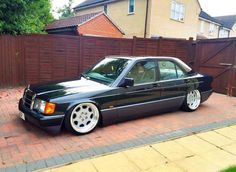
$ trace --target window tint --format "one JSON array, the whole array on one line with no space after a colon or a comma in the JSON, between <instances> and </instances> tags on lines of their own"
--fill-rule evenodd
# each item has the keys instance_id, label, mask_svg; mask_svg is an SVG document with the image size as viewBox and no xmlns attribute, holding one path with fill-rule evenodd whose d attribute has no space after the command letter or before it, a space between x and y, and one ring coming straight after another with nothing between
<instances>
[{"instance_id":1,"label":"window tint","mask_svg":"<svg viewBox=\"0 0 236 172\"><path fill-rule=\"evenodd\" d=\"M128 64L131 61L127 59L117 58L105 58L87 72L83 73L84 76L92 80L106 84L110 84L114 82L119 76Z\"/></svg>"},{"instance_id":2,"label":"window tint","mask_svg":"<svg viewBox=\"0 0 236 172\"><path fill-rule=\"evenodd\" d=\"M132 78L134 79L134 83L135 85L140 84L152 82L155 82L156 80L156 65L155 61L151 60L153 61L142 61L135 64L135 65L130 71L126 77L128 78Z\"/></svg>"},{"instance_id":3,"label":"window tint","mask_svg":"<svg viewBox=\"0 0 236 172\"><path fill-rule=\"evenodd\" d=\"M176 64L176 67L178 78L182 78L186 77L186 73L178 66Z\"/></svg>"},{"instance_id":4,"label":"window tint","mask_svg":"<svg viewBox=\"0 0 236 172\"><path fill-rule=\"evenodd\" d=\"M129 0L128 7L128 11L129 9L128 13L130 14L134 13L135 7L135 0Z\"/></svg>"},{"instance_id":5,"label":"window tint","mask_svg":"<svg viewBox=\"0 0 236 172\"><path fill-rule=\"evenodd\" d=\"M178 66L174 63L170 61L159 61L158 64L159 64L160 76L160 80L168 80L173 79L182 78L186 76L184 71Z\"/></svg>"}]
</instances>

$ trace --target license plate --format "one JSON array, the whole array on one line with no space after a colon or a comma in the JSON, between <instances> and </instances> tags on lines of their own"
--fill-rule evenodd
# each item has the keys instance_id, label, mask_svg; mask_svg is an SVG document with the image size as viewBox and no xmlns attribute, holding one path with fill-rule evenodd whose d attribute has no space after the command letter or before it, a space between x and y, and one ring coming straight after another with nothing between
<instances>
[{"instance_id":1,"label":"license plate","mask_svg":"<svg viewBox=\"0 0 236 172\"><path fill-rule=\"evenodd\" d=\"M25 114L24 113L20 113L20 118L23 120L25 120Z\"/></svg>"}]
</instances>

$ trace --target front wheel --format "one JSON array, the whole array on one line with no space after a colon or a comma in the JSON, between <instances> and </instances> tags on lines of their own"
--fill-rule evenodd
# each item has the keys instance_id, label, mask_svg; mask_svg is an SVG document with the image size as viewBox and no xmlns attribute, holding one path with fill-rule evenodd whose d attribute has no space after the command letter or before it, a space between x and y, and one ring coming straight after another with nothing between
<instances>
[{"instance_id":1,"label":"front wheel","mask_svg":"<svg viewBox=\"0 0 236 172\"><path fill-rule=\"evenodd\" d=\"M200 106L201 100L201 92L200 94L199 90L193 90L188 92L185 100L183 104L182 109L186 111L194 111Z\"/></svg>"},{"instance_id":2,"label":"front wheel","mask_svg":"<svg viewBox=\"0 0 236 172\"><path fill-rule=\"evenodd\" d=\"M100 118L100 114L98 109L94 104L90 103L81 103L69 111L65 118L65 127L70 131L74 133L79 135L82 134L86 134L90 132L95 129L95 128L98 124Z\"/></svg>"}]
</instances>

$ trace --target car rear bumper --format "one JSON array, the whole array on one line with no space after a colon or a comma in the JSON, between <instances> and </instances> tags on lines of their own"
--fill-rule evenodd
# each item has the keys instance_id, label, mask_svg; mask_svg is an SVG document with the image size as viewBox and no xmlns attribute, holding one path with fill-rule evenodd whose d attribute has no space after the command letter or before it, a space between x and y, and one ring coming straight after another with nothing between
<instances>
[{"instance_id":1,"label":"car rear bumper","mask_svg":"<svg viewBox=\"0 0 236 172\"><path fill-rule=\"evenodd\" d=\"M213 92L213 90L208 90L210 91L201 92L201 102L205 102L207 99L208 101L208 99L211 95Z\"/></svg>"},{"instance_id":2,"label":"car rear bumper","mask_svg":"<svg viewBox=\"0 0 236 172\"><path fill-rule=\"evenodd\" d=\"M63 123L64 117L64 115L63 115L45 116L41 114L35 112L29 109L23 105L23 101L24 100L20 99L19 104L19 109L23 114L24 112L25 117L25 121L27 121L41 128L50 132L51 133L56 133L60 132Z\"/></svg>"}]
</instances>

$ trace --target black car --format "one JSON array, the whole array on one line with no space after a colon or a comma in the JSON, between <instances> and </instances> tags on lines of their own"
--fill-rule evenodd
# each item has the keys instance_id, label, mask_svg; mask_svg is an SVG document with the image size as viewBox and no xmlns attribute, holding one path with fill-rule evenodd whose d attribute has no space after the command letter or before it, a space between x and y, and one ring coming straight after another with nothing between
<instances>
[{"instance_id":1,"label":"black car","mask_svg":"<svg viewBox=\"0 0 236 172\"><path fill-rule=\"evenodd\" d=\"M102 126L123 121L175 110L181 108L186 111L193 111L197 109L201 103L207 100L213 91L211 86L213 79L212 77L195 72L188 66L179 59L170 57L124 57L113 56L105 58L98 63L75 80L49 83L29 86L25 89L23 97L19 103L19 109L21 112L21 118L50 131L58 132L64 126L70 131L77 134L83 134L91 132L100 123Z\"/></svg>"}]
</instances>

